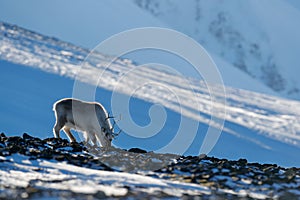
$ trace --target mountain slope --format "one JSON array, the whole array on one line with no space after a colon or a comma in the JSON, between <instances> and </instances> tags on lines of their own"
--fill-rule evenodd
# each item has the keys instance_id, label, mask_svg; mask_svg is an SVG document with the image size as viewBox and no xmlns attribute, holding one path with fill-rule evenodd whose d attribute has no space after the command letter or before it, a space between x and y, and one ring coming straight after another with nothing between
<instances>
[{"instance_id":1,"label":"mountain slope","mask_svg":"<svg viewBox=\"0 0 300 200\"><path fill-rule=\"evenodd\" d=\"M92 0L88 3L83 0L75 1L69 0L61 1L57 0L42 2L37 1L21 2L13 0L9 1L0 1L0 20L15 24L46 35L53 36L80 46L91 49L95 47L99 43L112 35L129 29L147 26L154 26L165 27L167 26L147 13L128 0L119 1L101 0L103 1ZM31 11L35 9L35 13Z\"/></svg>"},{"instance_id":2,"label":"mountain slope","mask_svg":"<svg viewBox=\"0 0 300 200\"><path fill-rule=\"evenodd\" d=\"M84 1L79 1L73 2L68 0L63 2L58 1L44 2L30 2L22 3L13 1L0 2L0 18L5 21L17 24L42 33L48 35L52 35L60 38L65 41L69 41L75 44L92 49L100 42L115 34L132 28L149 27L157 27L174 28L192 36L189 31L179 29L173 24L151 15L139 7L129 0L125 0L121 2L101 1L92 1L88 4ZM253 78L240 72L235 72L240 75L233 78L230 75L233 66L230 60L224 60L221 55L206 46L201 39L200 43L205 46L213 57L222 72L225 84L232 87L237 87L253 91L275 95L279 95L268 87L262 84L253 84ZM170 22L176 18L176 23L180 23L185 26L191 27L184 18L187 15L181 16L177 15L177 9L176 12L172 12L172 6L167 14L176 13L176 16L171 16ZM187 7L186 13L193 15L193 11L195 6L188 1L181 8ZM167 64L173 67L182 68L182 64L177 62L178 60L172 62L169 58ZM140 55L129 59L137 61L140 65L144 61ZM153 57L162 57L157 54L149 58L153 61ZM188 18L189 22L193 21L193 16L192 19ZM31 12L33 8L38 12ZM162 63L163 58L157 62ZM55 18L51 15L55 12ZM193 73L189 73L189 75L193 76ZM194 39L198 40L198 36ZM235 71L241 70L237 68ZM83 13L80 15L77 13Z\"/></svg>"},{"instance_id":3,"label":"mountain slope","mask_svg":"<svg viewBox=\"0 0 300 200\"><path fill-rule=\"evenodd\" d=\"M207 1L192 0L185 2L179 0L171 1L149 1L145 0L141 1L133 0L137 5L171 27L190 36L199 42L210 52L220 56L230 63L284 96L295 99L300 99L300 83L298 77L299 72L298 67L298 55L300 44L300 25L298 20L300 16L300 10L293 7L287 2L281 0L267 1L261 1L257 0L236 2L219 0ZM222 64L218 67L222 68Z\"/></svg>"},{"instance_id":4,"label":"mountain slope","mask_svg":"<svg viewBox=\"0 0 300 200\"><path fill-rule=\"evenodd\" d=\"M47 137L51 135L54 118L51 108L53 103L58 99L72 95L73 80L80 67L80 63L89 51L70 44L13 26L1 23L0 48L1 58L8 61L1 61L1 79L6 87L1 87L1 94L7 98L1 98L1 128L10 133L28 131L42 137ZM131 96L131 116L135 122L141 126L151 125L151 118L147 115L154 104L162 104L165 108L166 122L161 130L154 136L146 139L132 136L130 132L122 134L114 141L114 145L125 148L138 146L150 150L159 150L171 140L178 131L178 126L183 118L192 124L200 123L196 135L191 145L185 153L194 155L198 153L210 121L212 106L217 109L222 104L217 100L222 97L219 86L215 86L217 101L215 105L211 105L210 94L204 82L194 79L181 77L176 74L153 67L139 68L128 59L117 59L105 73L100 82L98 82L99 75L108 60L107 56L97 53L94 61L84 66L76 78L83 82L99 86L96 92L96 100L101 102L108 110L112 110L111 103L112 92L121 76L130 70L134 69L134 73L129 74L128 82L123 82L116 92L125 96ZM233 88L227 87L227 113L225 117L221 113L216 113L214 117L226 119L225 128L218 142L210 154L221 157L234 158L244 157L252 161L273 162L287 166L299 166L298 156L300 152L299 144L300 140L299 109L299 102ZM181 104L173 99L168 89L172 90L182 100ZM191 102L189 97L195 93L197 97L197 102L199 109ZM185 132L188 138L193 131L193 127L186 127ZM136 85L141 86L133 95L129 94ZM23 66L22 65L33 67L54 74L50 74ZM153 85L143 85L144 82L157 83ZM147 136L147 131L140 132L141 136ZM127 111L120 108L120 115ZM234 75L239 76L236 71L231 71ZM127 118L121 120L126 122Z\"/></svg>"}]
</instances>

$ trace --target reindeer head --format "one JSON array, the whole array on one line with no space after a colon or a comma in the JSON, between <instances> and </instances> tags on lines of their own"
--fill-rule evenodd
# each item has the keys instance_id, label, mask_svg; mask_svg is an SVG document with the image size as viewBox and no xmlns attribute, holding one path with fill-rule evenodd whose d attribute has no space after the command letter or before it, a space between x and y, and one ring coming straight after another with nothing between
<instances>
[{"instance_id":1,"label":"reindeer head","mask_svg":"<svg viewBox=\"0 0 300 200\"><path fill-rule=\"evenodd\" d=\"M107 146L111 146L111 143L112 139L116 138L121 132L121 130L118 132L114 132L114 126L116 125L116 121L114 119L115 117L109 115L109 112L108 115L105 120L107 123L106 122L107 126L108 127L102 127L101 129L104 136L104 139ZM113 124L111 125L110 119L114 120L113 121Z\"/></svg>"},{"instance_id":2,"label":"reindeer head","mask_svg":"<svg viewBox=\"0 0 300 200\"><path fill-rule=\"evenodd\" d=\"M113 138L113 133L111 129L109 128L102 127L101 129L102 133L103 137L104 135L103 140L104 140L103 143L105 144L101 144L105 147L109 147L111 146L111 142Z\"/></svg>"}]
</instances>

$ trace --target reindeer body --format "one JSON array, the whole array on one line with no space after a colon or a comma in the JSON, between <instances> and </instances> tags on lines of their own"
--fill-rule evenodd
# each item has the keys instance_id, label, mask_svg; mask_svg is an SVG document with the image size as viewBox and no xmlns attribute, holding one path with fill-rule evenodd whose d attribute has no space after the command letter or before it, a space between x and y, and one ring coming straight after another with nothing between
<instances>
[{"instance_id":1,"label":"reindeer body","mask_svg":"<svg viewBox=\"0 0 300 200\"><path fill-rule=\"evenodd\" d=\"M53 108L56 118L56 122L53 129L54 136L59 138L61 128L66 134L72 143L76 141L73 135L70 130L73 129L82 132L86 141L87 142L92 141L95 145L98 139L103 147L107 147L111 146L111 142L113 135L112 125L111 125L108 114L104 107L100 103L92 102L87 102L75 99L68 98L57 101L54 105Z\"/></svg>"}]
</instances>

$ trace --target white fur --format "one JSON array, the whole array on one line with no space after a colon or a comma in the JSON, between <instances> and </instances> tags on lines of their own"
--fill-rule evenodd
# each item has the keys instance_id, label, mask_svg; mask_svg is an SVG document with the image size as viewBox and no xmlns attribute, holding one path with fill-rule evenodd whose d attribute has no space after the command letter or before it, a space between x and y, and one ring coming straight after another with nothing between
<instances>
[{"instance_id":1,"label":"white fur","mask_svg":"<svg viewBox=\"0 0 300 200\"><path fill-rule=\"evenodd\" d=\"M53 131L55 137L60 137L60 130L63 129L66 134L69 138L72 143L76 140L70 130L71 129L77 130L83 132L86 142L92 141L95 145L98 140L103 147L107 147L111 146L111 142L113 135L112 125L111 125L108 114L104 107L100 103L94 102L87 102L75 99L68 98L66 99L62 99L58 101L54 104L53 109L55 113L56 118L56 122Z\"/></svg>"}]
</instances>

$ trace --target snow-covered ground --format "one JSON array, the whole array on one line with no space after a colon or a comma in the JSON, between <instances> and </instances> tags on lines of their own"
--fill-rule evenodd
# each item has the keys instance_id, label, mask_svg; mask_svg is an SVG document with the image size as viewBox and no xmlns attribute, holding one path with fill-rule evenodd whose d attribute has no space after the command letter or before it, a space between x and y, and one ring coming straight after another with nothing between
<instances>
[{"instance_id":1,"label":"snow-covered ground","mask_svg":"<svg viewBox=\"0 0 300 200\"><path fill-rule=\"evenodd\" d=\"M300 50L300 24L298 19L300 18L299 2L292 0L286 1L282 0L266 1L255 0L238 2L234 1L225 1L221 0L205 1L191 0L183 2L179 0L171 1L163 1L131 0L137 5L170 27L183 32L196 40L200 43L211 53L220 56L235 67L240 69L267 86L278 92L283 96L296 99L300 99L300 84L298 76L299 72L298 65L298 53ZM220 64L220 68L224 67Z\"/></svg>"},{"instance_id":2,"label":"snow-covered ground","mask_svg":"<svg viewBox=\"0 0 300 200\"><path fill-rule=\"evenodd\" d=\"M1 107L0 126L2 131L9 135L19 135L24 132L28 132L36 136L45 137L52 137L52 127L54 123L54 116L52 112L52 104L58 99L71 96L75 77L81 63L87 54L88 50L8 24L1 23L0 30L0 60L1 72L0 77ZM99 53L85 65L76 78L84 83L95 84L99 86L96 92L96 100L102 103L110 112L112 91L120 77L130 70L134 69L127 80L117 88L117 93L127 96L132 96L130 103L130 113L134 121L142 127L152 123L148 115L149 109L155 104L160 104L164 106L167 115L166 122L158 134L146 139L134 137L127 133L123 133L114 141L114 145L122 148L139 147L149 150L159 150L173 138L177 131L182 117L192 124L199 123L196 136L185 154L197 155L210 121L212 108L217 109L223 104L219 101L223 98L220 85L215 87L216 104L211 104L211 97L207 88L203 81L184 77L154 67L140 68L133 62L127 59L119 59L112 63L98 84L99 73L108 61L108 57ZM300 102L230 87L226 87L227 104L226 109L226 117L222 112L213 113L215 118L226 118L225 127L218 142L209 154L218 157L236 159L242 157L246 158L250 161L269 162L275 163L285 166L300 166L299 156L300 128L299 118L300 112ZM238 77L243 76L239 70L232 70L226 74ZM264 86L252 79L249 83L264 90ZM193 131L193 127L184 129L187 138ZM182 100L180 104L171 97L174 93ZM129 93L136 85L141 86L133 95ZM189 97L196 94L197 100L191 103ZM150 85L143 85L144 82L154 84ZM141 132L141 136L149 133ZM120 108L119 113L125 112ZM200 105L195 107L193 103ZM219 127L218 123L213 126Z\"/></svg>"},{"instance_id":3,"label":"snow-covered ground","mask_svg":"<svg viewBox=\"0 0 300 200\"><path fill-rule=\"evenodd\" d=\"M0 184L11 188L16 187L25 188L29 186L31 182L39 181L33 185L42 190L64 190L82 194L95 194L100 191L105 193L106 196L124 196L132 189L150 194L153 194L157 192L163 192L171 196L181 197L183 194L192 195L211 194L211 191L206 187L196 184L178 182L149 177L136 174L132 174L121 172L113 172L100 170L90 169L69 164L62 162L58 162L42 160L37 160L31 161L25 156L17 155L5 158L0 156L1 161L8 161L1 164L0 176L1 176ZM8 174L4 169L11 169Z\"/></svg>"}]
</instances>

